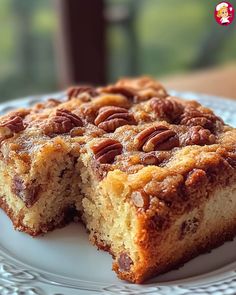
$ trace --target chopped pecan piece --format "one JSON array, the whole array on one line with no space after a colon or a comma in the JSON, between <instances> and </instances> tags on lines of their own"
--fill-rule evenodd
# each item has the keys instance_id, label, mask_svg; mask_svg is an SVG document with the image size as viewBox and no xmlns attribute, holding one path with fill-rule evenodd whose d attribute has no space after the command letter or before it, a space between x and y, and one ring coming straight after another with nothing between
<instances>
[{"instance_id":1,"label":"chopped pecan piece","mask_svg":"<svg viewBox=\"0 0 236 295\"><path fill-rule=\"evenodd\" d=\"M141 156L141 160L140 158L142 164L147 165L157 165L159 164L159 160L157 156L151 152L147 153L145 155Z\"/></svg>"},{"instance_id":2,"label":"chopped pecan piece","mask_svg":"<svg viewBox=\"0 0 236 295\"><path fill-rule=\"evenodd\" d=\"M108 138L106 139L105 139L96 145L92 146L91 148L95 156L95 158L99 163L103 164L107 164L112 163L117 155L121 154L123 148L122 144L118 141L113 139Z\"/></svg>"},{"instance_id":3,"label":"chopped pecan piece","mask_svg":"<svg viewBox=\"0 0 236 295\"><path fill-rule=\"evenodd\" d=\"M143 191L145 190L140 190L138 191L134 191L131 195L131 199L133 203L136 207L146 209L144 210L148 209L150 203L150 199L149 195L145 192Z\"/></svg>"},{"instance_id":4,"label":"chopped pecan piece","mask_svg":"<svg viewBox=\"0 0 236 295\"><path fill-rule=\"evenodd\" d=\"M74 127L74 128L70 130L70 135L71 137L75 137L84 135L85 131L84 127Z\"/></svg>"},{"instance_id":5,"label":"chopped pecan piece","mask_svg":"<svg viewBox=\"0 0 236 295\"><path fill-rule=\"evenodd\" d=\"M86 103L81 105L80 110L82 117L87 121L85 122L93 123L96 117L97 112L97 108L95 106L90 104L91 103Z\"/></svg>"},{"instance_id":6,"label":"chopped pecan piece","mask_svg":"<svg viewBox=\"0 0 236 295\"><path fill-rule=\"evenodd\" d=\"M231 150L233 151L229 151L227 154L226 159L229 164L233 167L236 167L236 150Z\"/></svg>"},{"instance_id":7,"label":"chopped pecan piece","mask_svg":"<svg viewBox=\"0 0 236 295\"><path fill-rule=\"evenodd\" d=\"M223 123L223 121L212 113L208 113L200 111L198 109L191 107L187 107L184 112L181 116L180 119L180 123L181 125L192 126L201 126L205 128L210 130L214 130L216 125L216 122Z\"/></svg>"},{"instance_id":8,"label":"chopped pecan piece","mask_svg":"<svg viewBox=\"0 0 236 295\"><path fill-rule=\"evenodd\" d=\"M44 127L44 132L46 135L59 134L68 133L72 129L75 127L81 127L83 124L82 120L75 114L67 110L63 109L60 109L56 111L56 115L53 117L48 125Z\"/></svg>"},{"instance_id":9,"label":"chopped pecan piece","mask_svg":"<svg viewBox=\"0 0 236 295\"><path fill-rule=\"evenodd\" d=\"M163 151L159 152L155 151L151 151L153 152L149 152L142 155L141 156L140 158L141 164L146 165L158 165L167 160L171 157L171 155L169 151Z\"/></svg>"},{"instance_id":10,"label":"chopped pecan piece","mask_svg":"<svg viewBox=\"0 0 236 295\"><path fill-rule=\"evenodd\" d=\"M50 108L53 107L57 106L62 103L60 100L52 98L49 98L46 103L45 106Z\"/></svg>"},{"instance_id":11,"label":"chopped pecan piece","mask_svg":"<svg viewBox=\"0 0 236 295\"><path fill-rule=\"evenodd\" d=\"M38 198L40 190L40 186L35 184L33 183L35 182L29 183L25 183L18 175L14 176L11 189L13 193L21 199L22 199L28 209L29 208L38 200Z\"/></svg>"},{"instance_id":12,"label":"chopped pecan piece","mask_svg":"<svg viewBox=\"0 0 236 295\"><path fill-rule=\"evenodd\" d=\"M90 97L94 97L98 95L98 94L95 88L91 86L87 85L83 85L79 86L75 86L68 89L67 92L68 100L72 99L73 98L78 98L81 94L85 93L89 95Z\"/></svg>"},{"instance_id":13,"label":"chopped pecan piece","mask_svg":"<svg viewBox=\"0 0 236 295\"><path fill-rule=\"evenodd\" d=\"M190 128L187 134L187 139L186 137L185 143L188 145L202 145L213 144L216 142L216 138L214 134L211 133L211 131L200 126L194 126Z\"/></svg>"},{"instance_id":14,"label":"chopped pecan piece","mask_svg":"<svg viewBox=\"0 0 236 295\"><path fill-rule=\"evenodd\" d=\"M130 113L127 109L119 107L111 106L108 106L100 108L98 115L95 120L94 123L100 128L107 132L112 132L117 128L124 125L132 125L136 123L133 114Z\"/></svg>"},{"instance_id":15,"label":"chopped pecan piece","mask_svg":"<svg viewBox=\"0 0 236 295\"><path fill-rule=\"evenodd\" d=\"M183 112L183 106L173 98L169 97L168 97L164 99L162 98L155 98L151 99L150 103L151 107L154 111L160 118L170 120L168 121L172 122L180 116Z\"/></svg>"},{"instance_id":16,"label":"chopped pecan piece","mask_svg":"<svg viewBox=\"0 0 236 295\"><path fill-rule=\"evenodd\" d=\"M138 134L135 139L135 142L137 145L138 150L143 150L144 152L148 152L156 150L169 150L175 147L179 146L179 139L176 133L165 126L161 125L157 126L153 126L149 127Z\"/></svg>"},{"instance_id":17,"label":"chopped pecan piece","mask_svg":"<svg viewBox=\"0 0 236 295\"><path fill-rule=\"evenodd\" d=\"M118 259L118 264L120 272L121 271L130 271L131 265L133 265L133 261L132 260L127 253L121 253Z\"/></svg>"},{"instance_id":18,"label":"chopped pecan piece","mask_svg":"<svg viewBox=\"0 0 236 295\"><path fill-rule=\"evenodd\" d=\"M201 169L197 169L197 168L189 172L186 178L185 182L185 186L188 187L199 186L201 183L201 185L207 181L207 176L205 171Z\"/></svg>"},{"instance_id":19,"label":"chopped pecan piece","mask_svg":"<svg viewBox=\"0 0 236 295\"><path fill-rule=\"evenodd\" d=\"M26 124L25 126L23 120L19 115L13 115L6 119L4 122L0 123L0 127L9 129L9 131L13 133L17 133L24 130L26 128Z\"/></svg>"}]
</instances>

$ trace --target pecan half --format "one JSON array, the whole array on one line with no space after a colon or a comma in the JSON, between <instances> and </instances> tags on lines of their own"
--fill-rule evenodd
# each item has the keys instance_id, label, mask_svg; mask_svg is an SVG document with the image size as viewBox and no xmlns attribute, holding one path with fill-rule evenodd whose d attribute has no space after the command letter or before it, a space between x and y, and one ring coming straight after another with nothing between
<instances>
[{"instance_id":1,"label":"pecan half","mask_svg":"<svg viewBox=\"0 0 236 295\"><path fill-rule=\"evenodd\" d=\"M216 142L216 138L214 134L211 133L211 131L200 126L194 126L190 128L187 134L187 137L185 141L186 145L202 145L213 144Z\"/></svg>"},{"instance_id":2,"label":"pecan half","mask_svg":"<svg viewBox=\"0 0 236 295\"><path fill-rule=\"evenodd\" d=\"M92 150L95 156L95 158L99 163L104 164L108 164L113 162L116 156L122 153L123 146L122 145L119 141L112 139L108 138L106 139L105 139L99 143L91 147Z\"/></svg>"},{"instance_id":3,"label":"pecan half","mask_svg":"<svg viewBox=\"0 0 236 295\"><path fill-rule=\"evenodd\" d=\"M60 109L56 111L56 115L53 117L48 125L44 127L44 132L46 135L59 134L67 133L72 129L75 127L81 127L83 124L82 120L75 114L67 110L63 109Z\"/></svg>"},{"instance_id":4,"label":"pecan half","mask_svg":"<svg viewBox=\"0 0 236 295\"><path fill-rule=\"evenodd\" d=\"M199 187L201 185L206 184L207 180L207 176L205 171L204 170L195 168L187 174L185 182L185 186L188 187L194 187L192 186Z\"/></svg>"},{"instance_id":5,"label":"pecan half","mask_svg":"<svg viewBox=\"0 0 236 295\"><path fill-rule=\"evenodd\" d=\"M107 132L112 132L117 128L124 125L132 125L136 123L136 122L133 115L127 109L119 107L111 106L108 106L100 108L98 115L95 120L94 123L100 128Z\"/></svg>"},{"instance_id":6,"label":"pecan half","mask_svg":"<svg viewBox=\"0 0 236 295\"><path fill-rule=\"evenodd\" d=\"M181 125L192 126L196 126L198 125L210 130L214 130L215 128L216 122L224 123L223 122L220 118L219 118L213 114L200 111L199 110L192 107L187 107L184 112L181 116L180 119L180 123Z\"/></svg>"},{"instance_id":7,"label":"pecan half","mask_svg":"<svg viewBox=\"0 0 236 295\"><path fill-rule=\"evenodd\" d=\"M9 113L9 117L19 116L20 117L23 119L29 114L30 114L30 110L22 108L23 109L19 109L15 111Z\"/></svg>"},{"instance_id":8,"label":"pecan half","mask_svg":"<svg viewBox=\"0 0 236 295\"><path fill-rule=\"evenodd\" d=\"M145 153L140 156L140 163L144 165L159 165L163 163L165 161L169 160L170 156L171 158L171 153L168 151L163 151L159 152L157 151L153 151L151 152Z\"/></svg>"},{"instance_id":9,"label":"pecan half","mask_svg":"<svg viewBox=\"0 0 236 295\"><path fill-rule=\"evenodd\" d=\"M129 87L121 86L116 86L110 85L112 86L106 86L108 87L101 88L101 92L103 93L120 94L131 100L136 100L138 99L138 95L136 91L133 89Z\"/></svg>"},{"instance_id":10,"label":"pecan half","mask_svg":"<svg viewBox=\"0 0 236 295\"><path fill-rule=\"evenodd\" d=\"M17 133L24 130L26 127L23 122L23 120L20 116L16 115L10 116L7 120L2 123L0 123L0 127L7 127L11 132L16 133Z\"/></svg>"},{"instance_id":11,"label":"pecan half","mask_svg":"<svg viewBox=\"0 0 236 295\"><path fill-rule=\"evenodd\" d=\"M110 172L111 168L111 164L102 164L97 161L98 160L93 160L92 163L92 167L94 175L96 178L96 179L100 181L105 178L109 170Z\"/></svg>"},{"instance_id":12,"label":"pecan half","mask_svg":"<svg viewBox=\"0 0 236 295\"><path fill-rule=\"evenodd\" d=\"M170 206L171 206L173 202L177 199L182 198L182 192L181 192L184 179L183 175L177 174L175 175L170 175L163 179L163 180L159 181L155 179L152 180L145 185L143 189L147 194L153 196L151 197L156 197L160 200L161 200Z\"/></svg>"},{"instance_id":13,"label":"pecan half","mask_svg":"<svg viewBox=\"0 0 236 295\"><path fill-rule=\"evenodd\" d=\"M73 127L81 127L83 124L82 120L75 114L68 110L64 109L58 109L56 112L56 116L61 116L67 118L76 126Z\"/></svg>"},{"instance_id":14,"label":"pecan half","mask_svg":"<svg viewBox=\"0 0 236 295\"><path fill-rule=\"evenodd\" d=\"M141 156L140 159L141 163L144 165L157 165L159 164L159 160L157 156L154 154L152 153L154 152L150 152L148 153L147 153Z\"/></svg>"},{"instance_id":15,"label":"pecan half","mask_svg":"<svg viewBox=\"0 0 236 295\"><path fill-rule=\"evenodd\" d=\"M143 76L145 77L135 78L125 78L118 81L115 85L117 87L124 87L135 92L135 95L132 102L136 102L145 100L149 99L153 97L164 97L168 96L164 88L159 82L154 79L147 77Z\"/></svg>"},{"instance_id":16,"label":"pecan half","mask_svg":"<svg viewBox=\"0 0 236 295\"><path fill-rule=\"evenodd\" d=\"M137 149L140 150L142 149L144 152L148 152L156 150L169 150L175 147L179 146L179 139L176 133L165 126L161 125L157 126L153 126L149 127L138 134L135 139L135 144L137 145Z\"/></svg>"},{"instance_id":17,"label":"pecan half","mask_svg":"<svg viewBox=\"0 0 236 295\"><path fill-rule=\"evenodd\" d=\"M98 94L95 88L91 86L87 85L80 85L82 86L78 86L70 87L67 91L68 100L72 99L73 98L78 98L81 94L85 93L89 95L90 97L94 97L98 95Z\"/></svg>"},{"instance_id":18,"label":"pecan half","mask_svg":"<svg viewBox=\"0 0 236 295\"><path fill-rule=\"evenodd\" d=\"M183 109L184 109L182 105L174 99L170 97L168 97L164 99L162 98L155 98L151 99L150 104L151 107L158 116L159 117L163 119L166 119L172 122L173 121L177 118L183 113Z\"/></svg>"}]
</instances>

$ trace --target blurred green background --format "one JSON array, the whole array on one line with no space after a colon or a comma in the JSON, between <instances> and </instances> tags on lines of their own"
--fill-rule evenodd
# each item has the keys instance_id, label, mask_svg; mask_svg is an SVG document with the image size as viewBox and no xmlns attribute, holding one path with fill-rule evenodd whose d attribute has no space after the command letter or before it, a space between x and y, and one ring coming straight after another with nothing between
<instances>
[{"instance_id":1,"label":"blurred green background","mask_svg":"<svg viewBox=\"0 0 236 295\"><path fill-rule=\"evenodd\" d=\"M205 67L222 64L236 59L236 36L235 23L227 27L224 27L217 24L214 18L214 10L219 1L211 0L184 0L180 1L172 0L136 0L132 1L120 0L110 0L106 3L112 6L124 4L130 8L132 21L125 26L122 24L114 26L111 25L108 29L108 42L110 51L109 78L113 80L118 76L130 71L130 67L133 67L133 73L138 74L147 73L159 77L164 75L190 71L201 67Z\"/></svg>"},{"instance_id":2,"label":"blurred green background","mask_svg":"<svg viewBox=\"0 0 236 295\"><path fill-rule=\"evenodd\" d=\"M0 0L0 91L0 99L3 100L16 97L20 97L31 94L57 90L58 86L56 72L56 64L54 50L54 37L56 30L57 22L52 4L52 1L44 0L35 1L23 0Z\"/></svg>"},{"instance_id":3,"label":"blurred green background","mask_svg":"<svg viewBox=\"0 0 236 295\"><path fill-rule=\"evenodd\" d=\"M229 63L236 60L236 36L235 23L227 27L220 26L214 20L214 9L218 1L210 0L184 0L180 1L172 0L106 0L104 12L106 19L107 68L106 73L107 81L113 81L121 76L130 75L148 74L160 77L178 73L190 72L196 69ZM0 101L26 95L56 91L62 87L59 79L57 62L59 58L57 36L59 19L55 7L55 1L49 0L0 0ZM82 25L78 19L78 25Z\"/></svg>"}]
</instances>

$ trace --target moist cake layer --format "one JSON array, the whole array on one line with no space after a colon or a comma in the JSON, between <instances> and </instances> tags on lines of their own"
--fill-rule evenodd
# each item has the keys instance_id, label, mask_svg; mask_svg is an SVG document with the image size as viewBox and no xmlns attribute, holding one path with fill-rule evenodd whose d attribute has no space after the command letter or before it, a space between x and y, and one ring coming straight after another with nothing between
<instances>
[{"instance_id":1,"label":"moist cake layer","mask_svg":"<svg viewBox=\"0 0 236 295\"><path fill-rule=\"evenodd\" d=\"M100 248L108 251L113 255L114 261L113 268L120 278L139 283L154 275L168 270L234 237L236 224L236 130L226 124L209 109L194 101L184 101L179 98L171 97L160 83L148 77L142 77L135 79L122 79L113 85L103 87L79 86L70 88L62 101L51 98L47 102L35 105L32 109L21 109L0 117L0 172L1 206L11 218L16 229L35 235L39 234L60 226L73 219L75 213L79 216L89 231L91 241Z\"/></svg>"}]
</instances>

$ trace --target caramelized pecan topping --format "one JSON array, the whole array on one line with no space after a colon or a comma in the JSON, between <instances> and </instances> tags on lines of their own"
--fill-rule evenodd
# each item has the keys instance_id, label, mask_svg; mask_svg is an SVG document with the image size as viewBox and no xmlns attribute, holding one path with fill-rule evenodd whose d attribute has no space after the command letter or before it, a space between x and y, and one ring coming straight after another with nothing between
<instances>
[{"instance_id":1,"label":"caramelized pecan topping","mask_svg":"<svg viewBox=\"0 0 236 295\"><path fill-rule=\"evenodd\" d=\"M166 119L172 122L173 121L180 116L183 112L183 106L178 102L174 99L170 97L164 99L162 98L155 98L151 99L150 103L151 107L158 116L159 117L163 119Z\"/></svg>"},{"instance_id":2,"label":"caramelized pecan topping","mask_svg":"<svg viewBox=\"0 0 236 295\"><path fill-rule=\"evenodd\" d=\"M169 129L165 126L161 125L157 126L153 126L149 127L138 134L135 139L135 142L137 145L138 150L143 150L144 152L148 152L156 150L169 150L175 147L179 146L179 140L177 135L174 131Z\"/></svg>"},{"instance_id":3,"label":"caramelized pecan topping","mask_svg":"<svg viewBox=\"0 0 236 295\"><path fill-rule=\"evenodd\" d=\"M131 195L131 199L133 203L136 207L146 209L144 210L148 209L150 203L150 199L149 195L145 192L143 191L145 190L140 190L138 191L134 191Z\"/></svg>"},{"instance_id":4,"label":"caramelized pecan topping","mask_svg":"<svg viewBox=\"0 0 236 295\"><path fill-rule=\"evenodd\" d=\"M233 151L229 151L227 154L226 159L227 161L231 166L236 168L236 150L231 150Z\"/></svg>"},{"instance_id":5,"label":"caramelized pecan topping","mask_svg":"<svg viewBox=\"0 0 236 295\"><path fill-rule=\"evenodd\" d=\"M136 91L133 89L128 87L122 86L116 86L110 85L112 86L108 86L101 89L101 92L106 93L116 94L120 94L131 100L135 100L138 99L138 95Z\"/></svg>"},{"instance_id":6,"label":"caramelized pecan topping","mask_svg":"<svg viewBox=\"0 0 236 295\"><path fill-rule=\"evenodd\" d=\"M122 145L119 141L112 139L108 138L106 139L105 139L99 143L91 147L92 150L95 156L95 158L99 163L104 164L108 164L113 162L116 156L122 153L123 146Z\"/></svg>"},{"instance_id":7,"label":"caramelized pecan topping","mask_svg":"<svg viewBox=\"0 0 236 295\"><path fill-rule=\"evenodd\" d=\"M8 128L11 132L16 133L17 133L24 130L27 127L24 124L22 117L21 117L18 115L15 115L11 116L2 123L0 123L0 127L4 127Z\"/></svg>"},{"instance_id":8,"label":"caramelized pecan topping","mask_svg":"<svg viewBox=\"0 0 236 295\"><path fill-rule=\"evenodd\" d=\"M111 106L108 106L100 108L98 115L95 120L94 123L100 128L107 132L112 132L117 128L124 125L132 125L136 123L133 114L130 113L127 109L119 107Z\"/></svg>"},{"instance_id":9,"label":"caramelized pecan topping","mask_svg":"<svg viewBox=\"0 0 236 295\"><path fill-rule=\"evenodd\" d=\"M75 114L68 110L64 109L58 109L56 112L56 116L59 116L64 117L70 120L74 125L74 127L81 127L83 124L82 120Z\"/></svg>"},{"instance_id":10,"label":"caramelized pecan topping","mask_svg":"<svg viewBox=\"0 0 236 295\"><path fill-rule=\"evenodd\" d=\"M30 115L30 110L26 109L22 108L24 109L20 109L9 113L10 118L11 117L18 116L22 118L23 120L29 113Z\"/></svg>"},{"instance_id":11,"label":"caramelized pecan topping","mask_svg":"<svg viewBox=\"0 0 236 295\"><path fill-rule=\"evenodd\" d=\"M133 265L133 261L132 260L128 255L127 253L121 253L118 259L118 264L120 272L121 271L130 271L131 265Z\"/></svg>"},{"instance_id":12,"label":"caramelized pecan topping","mask_svg":"<svg viewBox=\"0 0 236 295\"><path fill-rule=\"evenodd\" d=\"M67 110L63 109L60 109L56 111L56 114L52 119L48 125L44 127L44 132L46 135L59 134L68 133L69 131L75 127L81 127L83 124L82 120L75 114Z\"/></svg>"},{"instance_id":13,"label":"caramelized pecan topping","mask_svg":"<svg viewBox=\"0 0 236 295\"><path fill-rule=\"evenodd\" d=\"M140 158L142 164L147 165L157 165L159 164L159 160L157 156L151 152L147 153L141 156L141 160Z\"/></svg>"},{"instance_id":14,"label":"caramelized pecan topping","mask_svg":"<svg viewBox=\"0 0 236 295\"><path fill-rule=\"evenodd\" d=\"M165 90L161 84L154 79L153 79L149 77L142 77L140 78L125 78L118 81L115 85L111 85L103 88L100 88L100 92L102 93L119 94L124 96L128 99L135 103L152 98L153 97L166 97L167 95L166 91Z\"/></svg>"},{"instance_id":15,"label":"caramelized pecan topping","mask_svg":"<svg viewBox=\"0 0 236 295\"><path fill-rule=\"evenodd\" d=\"M187 137L185 143L188 145L202 145L213 144L216 142L216 138L214 134L211 133L211 131L200 126L194 126L190 128L187 134Z\"/></svg>"},{"instance_id":16,"label":"caramelized pecan topping","mask_svg":"<svg viewBox=\"0 0 236 295\"><path fill-rule=\"evenodd\" d=\"M127 88L130 90L134 91L135 95L133 98L133 102L137 103L136 102L149 99L153 97L164 97L168 96L163 86L157 81L156 80L149 77L142 77L138 78L125 78L118 81L115 85L117 87Z\"/></svg>"},{"instance_id":17,"label":"caramelized pecan topping","mask_svg":"<svg viewBox=\"0 0 236 295\"><path fill-rule=\"evenodd\" d=\"M185 186L188 187L197 186L203 183L204 181L204 184L207 180L207 176L205 171L201 169L197 169L197 168L189 172L186 178L185 182Z\"/></svg>"},{"instance_id":18,"label":"caramelized pecan topping","mask_svg":"<svg viewBox=\"0 0 236 295\"><path fill-rule=\"evenodd\" d=\"M94 175L97 179L98 180L100 181L105 178L109 170L111 170L111 164L102 164L98 162L95 160L93 161L92 162L92 167Z\"/></svg>"},{"instance_id":19,"label":"caramelized pecan topping","mask_svg":"<svg viewBox=\"0 0 236 295\"><path fill-rule=\"evenodd\" d=\"M214 130L217 121L218 122L223 123L222 120L213 114L209 113L202 112L194 108L190 107L187 107L184 112L181 116L180 119L180 123L181 125L192 126L196 126L198 125L210 130Z\"/></svg>"},{"instance_id":20,"label":"caramelized pecan topping","mask_svg":"<svg viewBox=\"0 0 236 295\"><path fill-rule=\"evenodd\" d=\"M87 85L82 85L80 86L75 86L68 89L67 92L68 100L72 99L73 98L77 98L83 93L85 93L92 97L94 97L98 95L98 94L95 88L91 86Z\"/></svg>"},{"instance_id":21,"label":"caramelized pecan topping","mask_svg":"<svg viewBox=\"0 0 236 295\"><path fill-rule=\"evenodd\" d=\"M169 159L171 156L170 152L164 151L159 152L155 151L151 151L153 152L144 153L146 154L141 155L140 160L141 164L146 165L158 165L167 160L169 160Z\"/></svg>"},{"instance_id":22,"label":"caramelized pecan topping","mask_svg":"<svg viewBox=\"0 0 236 295\"><path fill-rule=\"evenodd\" d=\"M52 98L49 98L45 104L46 107L51 108L57 106L62 103L60 100Z\"/></svg>"}]
</instances>

